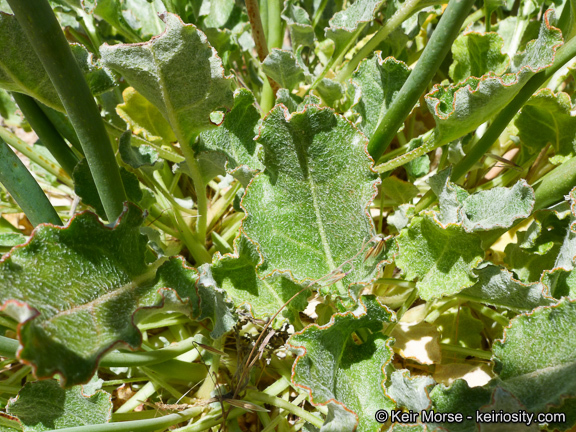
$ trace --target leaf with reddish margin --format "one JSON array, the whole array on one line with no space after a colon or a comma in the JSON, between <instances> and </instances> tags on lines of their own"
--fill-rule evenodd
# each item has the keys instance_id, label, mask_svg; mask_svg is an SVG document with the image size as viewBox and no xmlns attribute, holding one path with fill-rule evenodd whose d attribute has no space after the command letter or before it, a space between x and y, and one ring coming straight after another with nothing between
<instances>
[{"instance_id":1,"label":"leaf with reddish margin","mask_svg":"<svg viewBox=\"0 0 576 432\"><path fill-rule=\"evenodd\" d=\"M329 323L321 327L314 324L295 334L289 339L288 344L300 352L293 366L292 381L295 385L309 391L312 405L325 405L333 401L356 415L358 421L357 432L378 431L381 425L375 420L375 412L380 409L390 410L394 408L394 402L385 393L384 384L386 380L385 368L390 362L394 354L390 346L393 338L383 336L381 330L384 323L389 323L395 320L392 311L379 303L374 296L364 296L359 299L357 308L353 311L333 315ZM357 344L355 334L365 328L366 339Z\"/></svg>"},{"instance_id":2,"label":"leaf with reddish margin","mask_svg":"<svg viewBox=\"0 0 576 432\"><path fill-rule=\"evenodd\" d=\"M139 231L145 216L135 205L128 204L115 226L111 228L102 225L94 214L86 212L77 216L64 228L47 225L38 226L27 244L13 248L0 262L0 303L3 311L19 322L18 335L21 346L18 353L20 360L33 366L35 374L39 379L61 373L63 386L69 386L87 382L93 374L102 355L121 343L132 349L139 348L141 341L141 335L134 322L161 310L177 310L197 319L210 318L216 320L215 333L222 332L231 327L230 313L217 294L211 291L195 291L197 273L195 269L185 267L182 260L175 258L163 263L162 259L148 266L145 259L147 240Z\"/></svg>"}]
</instances>

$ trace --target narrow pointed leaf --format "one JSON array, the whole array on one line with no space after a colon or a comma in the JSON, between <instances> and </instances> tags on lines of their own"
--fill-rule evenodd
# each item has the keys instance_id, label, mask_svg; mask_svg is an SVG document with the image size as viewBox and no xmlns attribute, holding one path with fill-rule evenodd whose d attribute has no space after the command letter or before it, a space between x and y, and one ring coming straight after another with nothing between
<instances>
[{"instance_id":1,"label":"narrow pointed leaf","mask_svg":"<svg viewBox=\"0 0 576 432\"><path fill-rule=\"evenodd\" d=\"M455 224L449 224L445 227L436 221L431 213L426 213L422 216L415 217L409 226L403 230L398 238L399 254L396 260L398 267L404 271L407 279L411 280L418 278L417 287L420 297L425 300L429 300L447 295L453 295L476 282L476 277L472 271L482 260L484 253L480 245L480 238L474 234L468 233L460 226Z\"/></svg>"},{"instance_id":2,"label":"narrow pointed leaf","mask_svg":"<svg viewBox=\"0 0 576 432\"><path fill-rule=\"evenodd\" d=\"M357 432L378 431L381 425L375 420L375 414L378 409L391 410L395 403L385 394L384 383L386 379L384 369L394 356L390 346L391 338L385 338L381 332L383 323L392 321L392 313L385 307L380 305L374 297L366 296L360 299L357 309L352 312L334 315L329 324L323 327L312 325L291 337L288 343L293 347L300 349L300 354L293 365L292 383L310 392L313 405L325 404L331 401L336 402L355 414L358 420ZM361 344L356 344L352 338L352 333L364 328L369 329L371 333L368 340Z\"/></svg>"},{"instance_id":3,"label":"narrow pointed leaf","mask_svg":"<svg viewBox=\"0 0 576 432\"><path fill-rule=\"evenodd\" d=\"M170 124L176 136L187 144L202 131L214 125L209 114L219 108L232 106L233 98L230 87L231 79L225 76L221 61L214 50L209 44L205 35L193 25L184 24L176 15L168 13L163 16L166 23L165 32L145 43L128 45L122 44L111 46L105 44L101 48L102 61L107 66L123 75L130 85L159 109Z\"/></svg>"},{"instance_id":4,"label":"narrow pointed leaf","mask_svg":"<svg viewBox=\"0 0 576 432\"><path fill-rule=\"evenodd\" d=\"M247 213L243 228L248 237L257 243L267 266L266 274L274 270L291 271L297 280L318 279L334 271L347 262L352 261L341 271L349 272L343 280L337 283L339 294L345 294L345 285L371 278L374 268L367 272L363 262L363 256L359 253L375 233L366 209L375 193L376 176L371 169L371 160L366 151L366 139L342 117L330 110L308 105L305 111L290 115L281 107L274 108L263 121L258 141L264 147L266 170L254 178L241 202Z\"/></svg>"},{"instance_id":5,"label":"narrow pointed leaf","mask_svg":"<svg viewBox=\"0 0 576 432\"><path fill-rule=\"evenodd\" d=\"M383 60L379 51L373 57L362 61L352 76L351 81L356 90L355 103L352 108L356 112L363 117L359 127L367 137L371 138L374 131L380 120L385 114L411 72L405 64L390 57Z\"/></svg>"}]
</instances>

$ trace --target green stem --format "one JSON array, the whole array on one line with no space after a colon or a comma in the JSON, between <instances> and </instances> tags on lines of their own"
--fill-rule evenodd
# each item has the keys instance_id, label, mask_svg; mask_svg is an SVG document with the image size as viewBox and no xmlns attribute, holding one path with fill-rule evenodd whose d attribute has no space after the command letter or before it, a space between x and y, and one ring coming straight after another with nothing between
<instances>
[{"instance_id":1,"label":"green stem","mask_svg":"<svg viewBox=\"0 0 576 432\"><path fill-rule=\"evenodd\" d=\"M576 157L573 157L551 171L542 178L535 192L535 203L534 210L541 209L564 199L564 196L568 194L572 188L576 187Z\"/></svg>"},{"instance_id":2,"label":"green stem","mask_svg":"<svg viewBox=\"0 0 576 432\"><path fill-rule=\"evenodd\" d=\"M19 345L18 341L4 336L0 336L0 356L6 358L15 359L16 355Z\"/></svg>"},{"instance_id":3,"label":"green stem","mask_svg":"<svg viewBox=\"0 0 576 432\"><path fill-rule=\"evenodd\" d=\"M517 95L497 116L481 138L468 153L465 158L454 167L452 174L452 181L456 182L472 168L483 156L488 151L520 109L540 87L543 84L560 68L566 63L576 56L576 38L574 38L558 49L552 66L532 77L524 86Z\"/></svg>"},{"instance_id":4,"label":"green stem","mask_svg":"<svg viewBox=\"0 0 576 432\"><path fill-rule=\"evenodd\" d=\"M282 48L284 38L283 23L281 16L283 1L281 0L267 0L268 6L268 39L267 37L268 45L268 49L271 50L274 48Z\"/></svg>"},{"instance_id":5,"label":"green stem","mask_svg":"<svg viewBox=\"0 0 576 432\"><path fill-rule=\"evenodd\" d=\"M312 22L312 26L315 28L320 20L322 16L324 10L328 2L328 0L322 0L321 3L316 11Z\"/></svg>"},{"instance_id":6,"label":"green stem","mask_svg":"<svg viewBox=\"0 0 576 432\"><path fill-rule=\"evenodd\" d=\"M406 153L391 160L374 167L374 170L379 173L391 171L435 149L450 142L439 137L436 129L432 129L424 134L422 137L424 141L422 145Z\"/></svg>"},{"instance_id":7,"label":"green stem","mask_svg":"<svg viewBox=\"0 0 576 432\"><path fill-rule=\"evenodd\" d=\"M406 118L429 84L451 47L470 9L474 3L474 0L452 0L448 4L431 38L423 52L416 66L399 92L389 109L379 123L368 145L369 152L376 161L387 148Z\"/></svg>"},{"instance_id":8,"label":"green stem","mask_svg":"<svg viewBox=\"0 0 576 432\"><path fill-rule=\"evenodd\" d=\"M4 128L0 127L0 139L4 140L4 141L19 152L54 176L60 181L73 189L73 183L71 179L63 169L51 161L41 156L29 145Z\"/></svg>"},{"instance_id":9,"label":"green stem","mask_svg":"<svg viewBox=\"0 0 576 432\"><path fill-rule=\"evenodd\" d=\"M480 299L470 296L459 294L457 297L468 302L467 305L469 308L474 310L480 313L490 319L505 327L509 325L510 320L496 311L484 305L477 303L477 302L481 301Z\"/></svg>"},{"instance_id":10,"label":"green stem","mask_svg":"<svg viewBox=\"0 0 576 432\"><path fill-rule=\"evenodd\" d=\"M65 114L43 104L43 103L36 101L41 109L59 133L63 137L71 143L75 150L77 150L82 156L84 155L81 144L75 131Z\"/></svg>"},{"instance_id":11,"label":"green stem","mask_svg":"<svg viewBox=\"0 0 576 432\"><path fill-rule=\"evenodd\" d=\"M323 423L323 420L315 416L310 412L303 409L281 398L269 395L265 393L251 390L249 390L246 395L250 400L262 402L285 410L303 419L317 427L322 427Z\"/></svg>"},{"instance_id":12,"label":"green stem","mask_svg":"<svg viewBox=\"0 0 576 432\"><path fill-rule=\"evenodd\" d=\"M396 11L393 16L388 19L384 25L354 56L340 71L337 75L337 80L343 82L349 77L350 77L360 62L368 57L374 52L378 45L388 37L392 31L419 9L428 5L428 2L424 5L418 5L423 0L408 0L403 3L401 8Z\"/></svg>"},{"instance_id":13,"label":"green stem","mask_svg":"<svg viewBox=\"0 0 576 432\"><path fill-rule=\"evenodd\" d=\"M7 0L11 8L47 72L78 135L107 216L110 221L114 220L121 214L126 195L112 148L96 103L73 55L57 20L47 0Z\"/></svg>"},{"instance_id":14,"label":"green stem","mask_svg":"<svg viewBox=\"0 0 576 432\"><path fill-rule=\"evenodd\" d=\"M63 225L57 213L39 185L21 161L5 142L0 137L0 181L24 212L32 224L35 226L42 223L51 223L55 225Z\"/></svg>"},{"instance_id":15,"label":"green stem","mask_svg":"<svg viewBox=\"0 0 576 432\"><path fill-rule=\"evenodd\" d=\"M439 343L443 351L466 355L467 356L471 356L487 360L491 360L492 356L492 352L482 350L462 347L443 343Z\"/></svg>"},{"instance_id":16,"label":"green stem","mask_svg":"<svg viewBox=\"0 0 576 432\"><path fill-rule=\"evenodd\" d=\"M71 176L75 166L78 162L78 158L74 154L65 142L54 126L38 105L33 98L23 94L13 92L12 95L26 119L39 138L69 176Z\"/></svg>"}]
</instances>

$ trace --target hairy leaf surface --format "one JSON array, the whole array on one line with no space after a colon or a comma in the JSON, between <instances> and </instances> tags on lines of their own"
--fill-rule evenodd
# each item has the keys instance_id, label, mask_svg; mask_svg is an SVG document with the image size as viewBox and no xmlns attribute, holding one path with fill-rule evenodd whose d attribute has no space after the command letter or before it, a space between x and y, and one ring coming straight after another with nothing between
<instances>
[{"instance_id":1,"label":"hairy leaf surface","mask_svg":"<svg viewBox=\"0 0 576 432\"><path fill-rule=\"evenodd\" d=\"M393 321L392 313L372 296L365 296L360 299L356 310L333 316L329 324L323 327L312 325L291 337L288 343L301 351L293 367L292 381L299 387L306 389L311 394L311 401L314 405L325 404L331 401L341 404L356 415L358 420L357 432L376 431L381 427L374 418L375 412L379 409L391 410L395 404L384 392L385 373L384 368L392 360L393 352L390 346L391 338L384 337L381 332L383 323ZM357 344L352 338L352 333L362 329L369 329L371 333L363 343Z\"/></svg>"}]
</instances>

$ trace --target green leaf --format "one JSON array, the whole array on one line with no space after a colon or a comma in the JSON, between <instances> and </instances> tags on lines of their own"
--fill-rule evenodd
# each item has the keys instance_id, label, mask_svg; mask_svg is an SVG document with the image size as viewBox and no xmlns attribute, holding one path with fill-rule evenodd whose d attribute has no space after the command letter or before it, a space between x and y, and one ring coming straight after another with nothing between
<instances>
[{"instance_id":1,"label":"green leaf","mask_svg":"<svg viewBox=\"0 0 576 432\"><path fill-rule=\"evenodd\" d=\"M356 414L358 421L357 432L376 431L380 429L380 424L375 421L375 414L378 409L392 410L395 402L386 395L384 385L386 378L385 368L390 362L393 356L393 352L390 346L392 340L381 333L383 323L393 321L393 314L372 296L364 296L359 301L358 307L353 311L334 315L328 325L323 327L312 325L291 337L288 342L294 348L299 349L300 353L295 361L293 368L292 380L295 385L308 391L312 405L320 405L333 401ZM366 340L358 345L353 338L353 333L362 329L370 330Z\"/></svg>"},{"instance_id":2,"label":"green leaf","mask_svg":"<svg viewBox=\"0 0 576 432\"><path fill-rule=\"evenodd\" d=\"M116 106L116 110L118 114L128 125L132 132L143 137L152 142L167 144L177 141L169 124L160 111L132 87L127 87L122 94L124 103Z\"/></svg>"},{"instance_id":3,"label":"green leaf","mask_svg":"<svg viewBox=\"0 0 576 432\"><path fill-rule=\"evenodd\" d=\"M106 214L93 178L91 174L89 166L85 158L76 165L73 174L75 193L82 199L83 203L92 207L101 218L106 218ZM130 201L138 204L142 200L143 195L138 178L132 173L128 171L124 168L120 166L120 174L126 191L127 197Z\"/></svg>"},{"instance_id":4,"label":"green leaf","mask_svg":"<svg viewBox=\"0 0 576 432\"><path fill-rule=\"evenodd\" d=\"M450 182L451 167L438 173L430 178L429 183L432 190L438 198L440 207L440 212L438 215L438 219L444 224L455 223L459 223L459 210L463 202L469 195L467 191L454 183Z\"/></svg>"},{"instance_id":5,"label":"green leaf","mask_svg":"<svg viewBox=\"0 0 576 432\"><path fill-rule=\"evenodd\" d=\"M510 270L512 270L522 282L534 282L539 281L544 270L552 269L560 249L560 245L556 244L548 250L544 254L528 251L518 246L518 244L511 243L506 246L504 252L506 256L504 260Z\"/></svg>"},{"instance_id":6,"label":"green leaf","mask_svg":"<svg viewBox=\"0 0 576 432\"><path fill-rule=\"evenodd\" d=\"M93 214L83 213L74 218L66 228L59 228L49 225L40 225L27 244L13 249L0 264L0 301L3 311L19 323L18 337L21 345L18 355L19 359L33 365L37 378L44 378L60 373L64 387L87 382L93 374L102 355L121 343L133 349L140 347L141 335L134 323L164 309L177 310L197 319L212 318L219 332L228 315L218 305L215 291L197 293L194 284L198 273L193 269L183 267L183 261L176 258L166 263L156 272L162 261L146 265L146 236L140 234L140 227L144 219L141 211L132 205L128 205L114 228L105 227Z\"/></svg>"},{"instance_id":7,"label":"green leaf","mask_svg":"<svg viewBox=\"0 0 576 432\"><path fill-rule=\"evenodd\" d=\"M450 309L441 314L434 322L438 329L441 335L441 343L476 349L482 348L482 341L483 339L482 332L484 325L480 320L472 316L469 307L463 306L459 306Z\"/></svg>"},{"instance_id":8,"label":"green leaf","mask_svg":"<svg viewBox=\"0 0 576 432\"><path fill-rule=\"evenodd\" d=\"M344 86L338 82L327 78L323 78L318 84L315 89L322 98L326 105L332 107L337 106L344 96L345 92Z\"/></svg>"},{"instance_id":9,"label":"green leaf","mask_svg":"<svg viewBox=\"0 0 576 432\"><path fill-rule=\"evenodd\" d=\"M532 154L541 151L548 143L555 149L555 156L550 160L554 163L560 163L574 155L574 148L576 136L576 118L571 112L573 108L569 95L562 92L555 94L549 89L542 89L529 99L522 109L515 122L523 146Z\"/></svg>"},{"instance_id":10,"label":"green leaf","mask_svg":"<svg viewBox=\"0 0 576 432\"><path fill-rule=\"evenodd\" d=\"M478 276L478 282L471 287L464 289L460 294L479 302L494 306L502 307L518 311L524 311L531 310L539 306L546 306L554 303L554 300L545 295L543 284L537 283L526 284L514 279L512 274L504 268L487 263L477 268L475 272Z\"/></svg>"},{"instance_id":11,"label":"green leaf","mask_svg":"<svg viewBox=\"0 0 576 432\"><path fill-rule=\"evenodd\" d=\"M529 217L532 212L534 205L535 198L533 189L525 180L521 179L511 188L497 187L472 194L463 201L459 214L464 228L468 232L492 230L498 228L510 228L516 220Z\"/></svg>"},{"instance_id":12,"label":"green leaf","mask_svg":"<svg viewBox=\"0 0 576 432\"><path fill-rule=\"evenodd\" d=\"M419 193L419 189L413 184L400 179L394 176L388 177L383 180L381 185L382 189L386 195L399 204L407 203Z\"/></svg>"},{"instance_id":13,"label":"green leaf","mask_svg":"<svg viewBox=\"0 0 576 432\"><path fill-rule=\"evenodd\" d=\"M303 111L306 105L320 105L320 100L312 91L304 99L286 89L282 88L278 90L276 97L276 104L282 104L288 109L290 113L297 111Z\"/></svg>"},{"instance_id":14,"label":"green leaf","mask_svg":"<svg viewBox=\"0 0 576 432\"><path fill-rule=\"evenodd\" d=\"M495 341L493 349L495 364L494 368L503 382L503 387L514 395L531 411L544 411L551 405L558 405L564 398L576 396L575 369L576 371L576 341L573 330L576 320L576 302L564 300L555 305L539 308L531 313L521 315L513 319L510 326L505 329L503 341Z\"/></svg>"},{"instance_id":15,"label":"green leaf","mask_svg":"<svg viewBox=\"0 0 576 432\"><path fill-rule=\"evenodd\" d=\"M9 401L6 407L7 413L18 418L22 424L24 432L37 432L64 428L108 423L111 419L112 407L111 395L102 390L90 391L86 394L87 386L75 386L68 389L63 389L56 380L42 380L44 381L27 382L19 392L17 397Z\"/></svg>"},{"instance_id":16,"label":"green leaf","mask_svg":"<svg viewBox=\"0 0 576 432\"><path fill-rule=\"evenodd\" d=\"M220 28L226 25L226 24L232 16L234 10L235 4L234 0L210 0L209 4L210 8L209 12L204 20L204 26L210 28Z\"/></svg>"},{"instance_id":17,"label":"green leaf","mask_svg":"<svg viewBox=\"0 0 576 432\"><path fill-rule=\"evenodd\" d=\"M511 65L505 74L499 76L491 72L479 78L471 77L460 83L455 85L442 86L436 85L433 91L427 94L425 98L429 109L436 121L437 138L443 142L450 142L474 130L505 106L513 99L527 81L536 73L551 66L554 59L556 50L562 43L561 32L550 24L554 12L550 10L545 13L538 38L527 45L524 52L516 55L511 61Z\"/></svg>"},{"instance_id":18,"label":"green leaf","mask_svg":"<svg viewBox=\"0 0 576 432\"><path fill-rule=\"evenodd\" d=\"M275 81L282 87L291 90L298 86L300 82L304 80L304 71L294 55L291 51L274 48L262 63L262 69L266 75L267 75Z\"/></svg>"},{"instance_id":19,"label":"green leaf","mask_svg":"<svg viewBox=\"0 0 576 432\"><path fill-rule=\"evenodd\" d=\"M373 21L376 14L384 2L383 0L357 0L346 9L335 13L329 22L329 27L325 29L326 37L333 40L336 46L335 53L339 53L346 48L347 44L354 38L355 33L364 24Z\"/></svg>"},{"instance_id":20,"label":"green leaf","mask_svg":"<svg viewBox=\"0 0 576 432\"><path fill-rule=\"evenodd\" d=\"M141 168L150 169L159 169L162 165L163 161L159 156L158 151L149 145L143 144L136 146L131 146L131 141L132 135L130 131L126 131L120 136L118 143L118 150L123 162L135 169Z\"/></svg>"},{"instance_id":21,"label":"green leaf","mask_svg":"<svg viewBox=\"0 0 576 432\"><path fill-rule=\"evenodd\" d=\"M386 391L389 396L396 402L397 409L402 408L416 412L419 412L430 408L431 402L428 394L431 386L435 385L435 381L429 376L417 376L411 377L410 372L406 369L393 371L390 377L390 382Z\"/></svg>"},{"instance_id":22,"label":"green leaf","mask_svg":"<svg viewBox=\"0 0 576 432\"><path fill-rule=\"evenodd\" d=\"M398 238L399 252L396 262L398 267L404 271L406 279L410 280L419 279L416 285L420 297L425 300L429 300L455 294L476 282L476 277L472 271L482 260L484 253L480 245L480 238L474 234L467 233L461 226L454 224L444 226L435 220L432 213L425 213L421 216L415 217L407 228L403 229Z\"/></svg>"},{"instance_id":23,"label":"green leaf","mask_svg":"<svg viewBox=\"0 0 576 432\"><path fill-rule=\"evenodd\" d=\"M452 46L452 53L454 61L450 67L449 74L454 82L459 83L465 80L469 77L480 77L490 72L501 75L509 68L510 58L502 52L504 41L500 35L496 33L484 33L468 32L458 37Z\"/></svg>"},{"instance_id":24,"label":"green leaf","mask_svg":"<svg viewBox=\"0 0 576 432\"><path fill-rule=\"evenodd\" d=\"M308 14L305 9L299 6L297 0L289 0L284 2L284 8L282 12L282 17L287 24L290 34L293 49L296 50L301 46L314 47L315 36L313 27Z\"/></svg>"},{"instance_id":25,"label":"green leaf","mask_svg":"<svg viewBox=\"0 0 576 432\"><path fill-rule=\"evenodd\" d=\"M214 126L209 113L223 107L232 107L233 97L230 87L231 79L225 76L221 61L214 50L208 43L204 34L193 25L184 24L176 15L168 13L163 16L166 23L165 32L146 43L138 44L122 44L111 46L104 44L101 48L102 61L108 67L123 75L128 83L160 110L182 145L189 145L200 132Z\"/></svg>"},{"instance_id":26,"label":"green leaf","mask_svg":"<svg viewBox=\"0 0 576 432\"><path fill-rule=\"evenodd\" d=\"M59 111L63 112L64 110L57 92L25 34L14 16L6 14L0 12L0 88L26 94L36 99L46 105ZM109 74L97 64L93 64L92 57L85 48L79 45L71 45L72 52L94 95L102 93L113 87L114 83Z\"/></svg>"},{"instance_id":27,"label":"green leaf","mask_svg":"<svg viewBox=\"0 0 576 432\"><path fill-rule=\"evenodd\" d=\"M243 223L244 233L257 243L267 266L266 275L275 270L291 271L296 280L317 279L335 271L350 272L337 285L340 295L346 293L344 285L371 279L375 270L364 265L362 249L375 236L374 227L366 209L375 194L377 177L371 169L371 160L366 151L366 139L346 120L329 109L309 106L303 111L290 115L280 106L276 106L263 121L258 141L264 147L266 170L254 178L246 191L242 203L247 215ZM353 269L339 267L349 261Z\"/></svg>"},{"instance_id":28,"label":"green leaf","mask_svg":"<svg viewBox=\"0 0 576 432\"><path fill-rule=\"evenodd\" d=\"M363 117L358 126L367 137L371 137L380 120L385 114L411 72L404 63L390 57L383 60L381 56L381 52L377 51L375 56L362 61L352 76L351 81L356 90L355 102L351 109Z\"/></svg>"},{"instance_id":29,"label":"green leaf","mask_svg":"<svg viewBox=\"0 0 576 432\"><path fill-rule=\"evenodd\" d=\"M264 319L273 315L289 300L306 286L305 284L300 285L293 282L288 274L276 273L264 279L259 279L256 268L261 259L256 246L242 234L235 242L235 249L234 254L218 255L212 266L205 265L200 270L200 286L204 285L206 280L212 279L214 283L206 284L220 287L231 297L236 307L243 305L248 305L253 316L258 319ZM288 304L280 317L284 316L292 321L300 311L304 310L308 304L307 298L309 294L309 290L305 290ZM279 319L276 325L280 325L284 320Z\"/></svg>"},{"instance_id":30,"label":"green leaf","mask_svg":"<svg viewBox=\"0 0 576 432\"><path fill-rule=\"evenodd\" d=\"M223 123L217 128L202 133L199 147L199 151L221 152L226 158L226 171L240 179L245 187L256 172L264 170L264 166L258 157L259 146L254 140L257 134L257 128L260 121L260 114L255 105L254 95L247 89L237 89L234 94L234 107L226 116Z\"/></svg>"}]
</instances>

